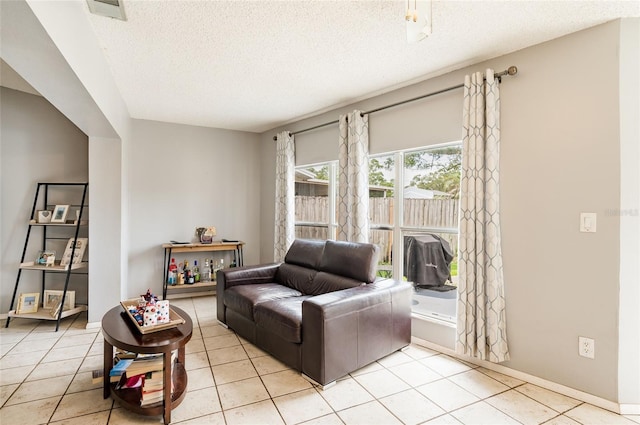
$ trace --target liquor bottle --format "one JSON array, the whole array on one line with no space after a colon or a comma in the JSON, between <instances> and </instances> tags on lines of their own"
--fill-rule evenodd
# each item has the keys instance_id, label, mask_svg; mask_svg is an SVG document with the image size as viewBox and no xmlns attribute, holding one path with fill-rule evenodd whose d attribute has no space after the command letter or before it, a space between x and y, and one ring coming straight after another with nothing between
<instances>
[{"instance_id":1,"label":"liquor bottle","mask_svg":"<svg viewBox=\"0 0 640 425\"><path fill-rule=\"evenodd\" d=\"M201 278L200 271L197 260L194 260L194 265L192 271L194 279L194 283L196 283L200 282Z\"/></svg>"},{"instance_id":2,"label":"liquor bottle","mask_svg":"<svg viewBox=\"0 0 640 425\"><path fill-rule=\"evenodd\" d=\"M187 260L185 260L184 263L184 278L185 284L193 284L194 282L194 277L191 268L190 268Z\"/></svg>"},{"instance_id":3,"label":"liquor bottle","mask_svg":"<svg viewBox=\"0 0 640 425\"><path fill-rule=\"evenodd\" d=\"M179 285L181 285L185 283L184 274L184 262L183 264L182 262L178 264L177 275L177 282L175 282Z\"/></svg>"},{"instance_id":4,"label":"liquor bottle","mask_svg":"<svg viewBox=\"0 0 640 425\"><path fill-rule=\"evenodd\" d=\"M175 262L175 258L171 258L171 262L168 269L168 281L167 283L171 285L175 285L177 282L177 266Z\"/></svg>"},{"instance_id":5,"label":"liquor bottle","mask_svg":"<svg viewBox=\"0 0 640 425\"><path fill-rule=\"evenodd\" d=\"M211 271L211 267L209 261L209 259L205 259L205 263L203 268L201 272L201 281L204 282L211 282L211 276L212 272Z\"/></svg>"}]
</instances>

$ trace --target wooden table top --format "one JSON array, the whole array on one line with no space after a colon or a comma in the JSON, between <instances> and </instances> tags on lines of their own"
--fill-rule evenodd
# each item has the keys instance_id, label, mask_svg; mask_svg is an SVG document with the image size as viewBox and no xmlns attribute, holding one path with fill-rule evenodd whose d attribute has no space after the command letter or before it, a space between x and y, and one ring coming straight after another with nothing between
<instances>
[{"instance_id":1,"label":"wooden table top","mask_svg":"<svg viewBox=\"0 0 640 425\"><path fill-rule=\"evenodd\" d=\"M147 354L168 352L184 346L191 339L193 326L190 316L180 308L173 306L170 307L184 319L185 323L181 324L176 327L146 334L141 334L124 311L120 305L108 311L102 318L102 332L105 340L114 346L133 352Z\"/></svg>"}]
</instances>

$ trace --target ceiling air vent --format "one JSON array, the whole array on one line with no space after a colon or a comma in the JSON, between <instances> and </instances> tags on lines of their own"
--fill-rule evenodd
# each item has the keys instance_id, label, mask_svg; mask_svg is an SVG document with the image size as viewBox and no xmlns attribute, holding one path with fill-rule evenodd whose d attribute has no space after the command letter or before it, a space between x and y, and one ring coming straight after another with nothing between
<instances>
[{"instance_id":1,"label":"ceiling air vent","mask_svg":"<svg viewBox=\"0 0 640 425\"><path fill-rule=\"evenodd\" d=\"M123 0L87 0L88 5L91 13L102 16L114 18L126 21L126 17L124 9Z\"/></svg>"}]
</instances>

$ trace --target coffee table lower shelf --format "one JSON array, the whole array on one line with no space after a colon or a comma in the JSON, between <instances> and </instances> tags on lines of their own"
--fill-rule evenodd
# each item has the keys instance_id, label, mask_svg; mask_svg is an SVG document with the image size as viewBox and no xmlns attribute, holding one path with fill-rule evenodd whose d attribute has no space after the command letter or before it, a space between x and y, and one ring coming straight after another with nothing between
<instances>
[{"instance_id":1,"label":"coffee table lower shelf","mask_svg":"<svg viewBox=\"0 0 640 425\"><path fill-rule=\"evenodd\" d=\"M142 415L151 416L162 415L164 412L164 406L162 401L145 406L140 406L141 394L140 388L126 389L115 389L115 382L110 385L111 396L129 410ZM173 368L172 377L174 390L171 397L171 408L172 410L181 404L186 394L187 382L187 374L183 364L176 362Z\"/></svg>"}]
</instances>

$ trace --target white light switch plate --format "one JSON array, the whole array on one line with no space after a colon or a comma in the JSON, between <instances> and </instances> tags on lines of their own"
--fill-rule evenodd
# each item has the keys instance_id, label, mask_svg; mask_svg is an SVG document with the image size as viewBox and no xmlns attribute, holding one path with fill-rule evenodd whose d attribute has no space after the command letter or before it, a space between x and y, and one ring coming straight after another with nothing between
<instances>
[{"instance_id":1,"label":"white light switch plate","mask_svg":"<svg viewBox=\"0 0 640 425\"><path fill-rule=\"evenodd\" d=\"M580 232L591 232L596 233L596 219L597 213L580 213Z\"/></svg>"}]
</instances>

